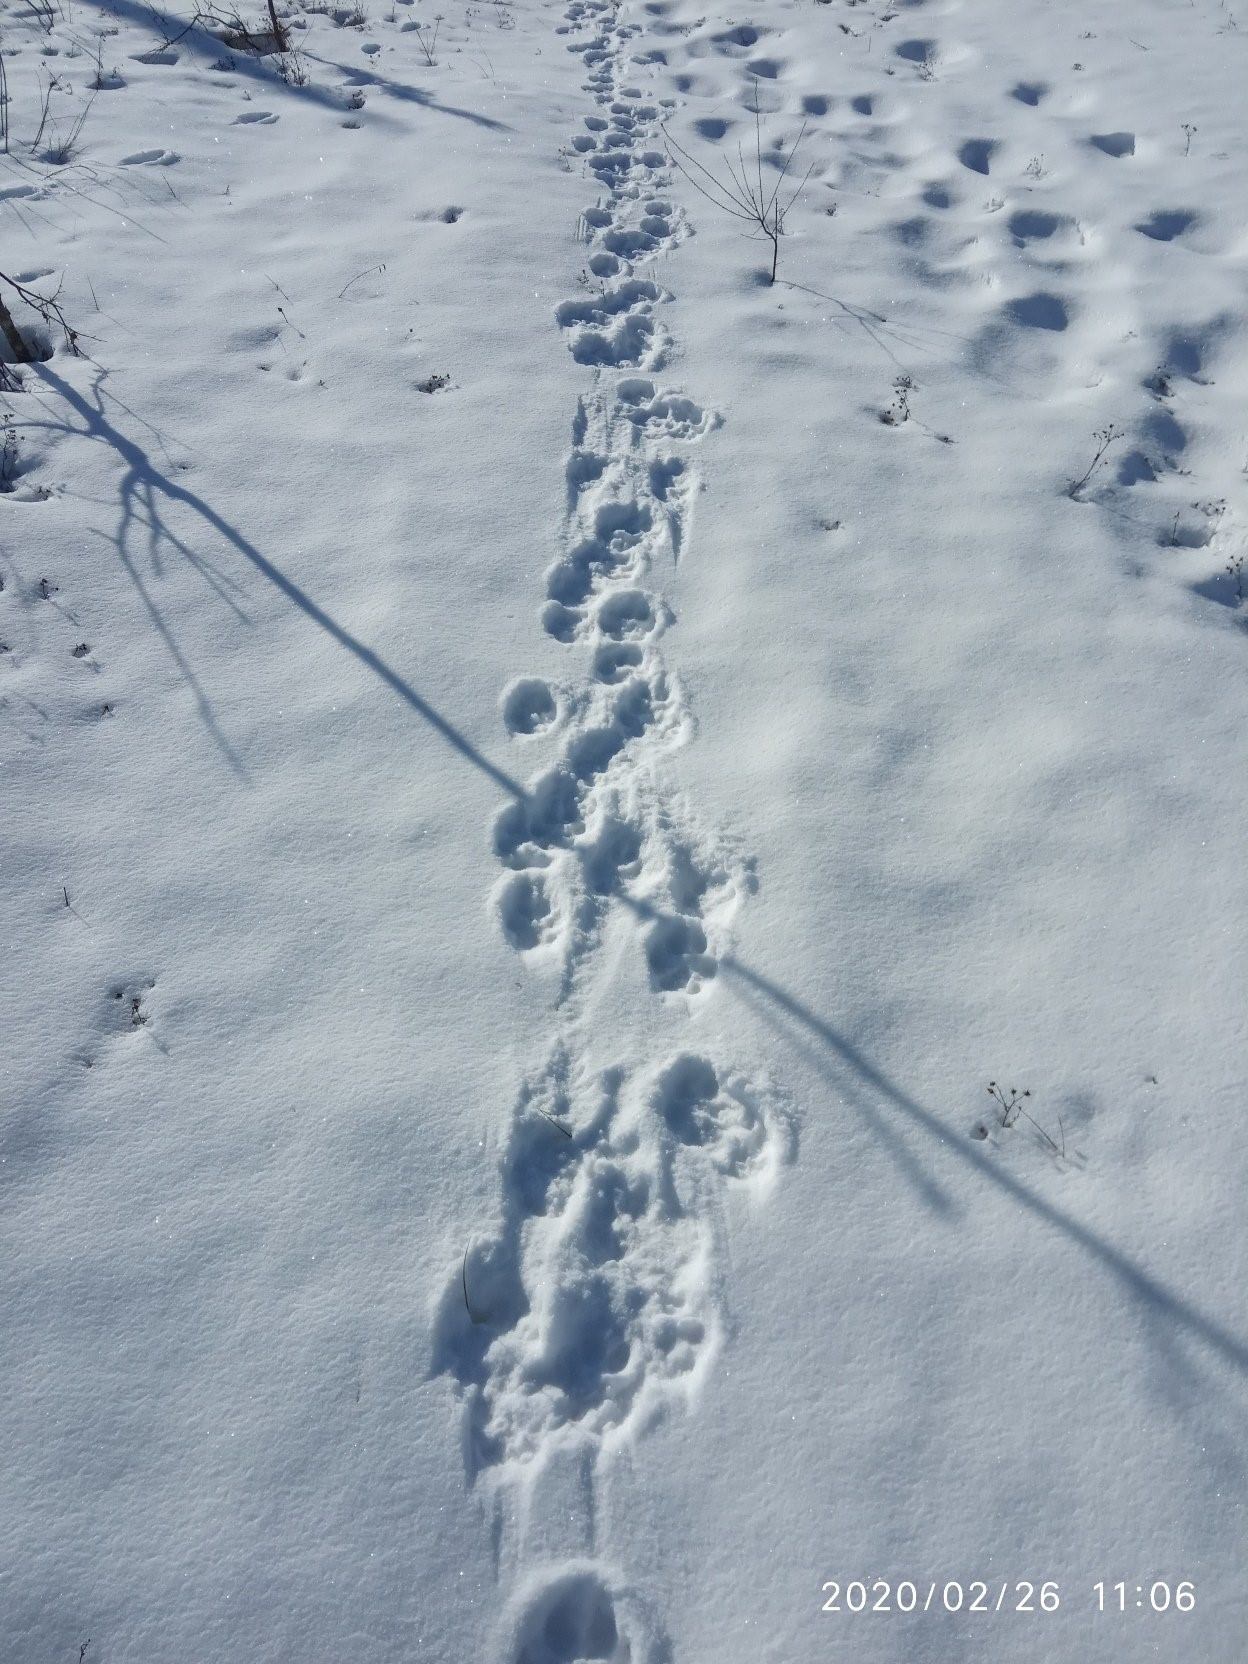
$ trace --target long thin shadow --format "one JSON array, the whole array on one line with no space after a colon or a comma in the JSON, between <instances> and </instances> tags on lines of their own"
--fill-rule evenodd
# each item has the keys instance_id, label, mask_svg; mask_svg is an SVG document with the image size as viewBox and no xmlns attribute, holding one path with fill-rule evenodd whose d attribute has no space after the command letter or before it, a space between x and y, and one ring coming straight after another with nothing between
<instances>
[{"instance_id":1,"label":"long thin shadow","mask_svg":"<svg viewBox=\"0 0 1248 1664\"><path fill-rule=\"evenodd\" d=\"M972 1148L955 1139L937 1116L913 1099L887 1077L848 1040L793 995L731 955L720 962L722 972L757 994L818 1040L861 1085L905 1116L988 1182L1005 1192L1046 1224L1056 1228L1105 1267L1146 1310L1148 1318L1164 1317L1188 1332L1241 1371L1248 1371L1248 1345L1140 1268L1100 1236L1031 1191Z\"/></svg>"},{"instance_id":2,"label":"long thin shadow","mask_svg":"<svg viewBox=\"0 0 1248 1664\"><path fill-rule=\"evenodd\" d=\"M855 1108L901 1175L925 1204L934 1212L952 1222L962 1216L963 1210L953 1195L942 1185L900 1134L896 1122L891 1120L864 1094L858 1094ZM765 996L747 984L738 992L764 1021L781 1033L787 1045L796 1050L817 1073L826 1073L826 1062L808 1031L792 1020L783 1023Z\"/></svg>"},{"instance_id":3,"label":"long thin shadow","mask_svg":"<svg viewBox=\"0 0 1248 1664\"><path fill-rule=\"evenodd\" d=\"M142 447L115 428L104 413L103 373L97 378L91 403L45 362L31 368L82 420L81 434L111 446L128 469L121 486L122 516L113 543L133 578L134 568L128 552L128 542L138 503L153 539L164 536L174 548L186 549L159 519L159 499L187 506L257 569L282 594L422 717L452 748L512 797L525 799L524 787L491 762L376 652L345 629L202 498L160 473ZM203 695L192 678L191 685L203 707ZM208 713L210 724L219 744L225 745ZM175 652L175 661L187 672L181 655ZM148 608L152 611L150 596L141 591Z\"/></svg>"},{"instance_id":4,"label":"long thin shadow","mask_svg":"<svg viewBox=\"0 0 1248 1664\"><path fill-rule=\"evenodd\" d=\"M1146 1272L1097 1234L1038 1195L951 1134L942 1121L883 1074L856 1046L796 997L737 958L729 954L717 962L720 971L738 984L738 993L792 1040L780 1017L832 1055L859 1090L847 1089L844 1078L836 1078L837 1087L855 1099L855 1105L877 1132L885 1133L887 1126L871 1095L888 1109L899 1110L947 1151L1092 1256L1143 1306L1147 1320L1168 1319L1243 1372L1248 1372L1248 1345ZM951 1215L957 1210L935 1180L921 1173L910 1154L890 1139L889 1148L908 1177L936 1210ZM619 893L619 899L637 918L651 923L667 916L647 902Z\"/></svg>"},{"instance_id":5,"label":"long thin shadow","mask_svg":"<svg viewBox=\"0 0 1248 1664\"><path fill-rule=\"evenodd\" d=\"M157 5L127 0L108 0L100 8L139 27L161 31L174 50L182 48L215 63L226 57L230 59L229 73L257 82L274 95L290 90L293 96L339 111L342 107L333 91L310 84L288 90L262 61L245 52L228 48L221 39L197 23L188 28L184 21ZM438 113L454 116L495 131L511 131L507 124L469 110L443 104L422 89L369 74L368 80L396 97L415 102ZM365 72L351 70L353 79ZM326 64L336 72L341 66Z\"/></svg>"},{"instance_id":6,"label":"long thin shadow","mask_svg":"<svg viewBox=\"0 0 1248 1664\"><path fill-rule=\"evenodd\" d=\"M55 170L55 188L58 193L65 192L80 198L102 212L112 215L128 227L158 243L167 245L168 240L136 217L130 205L109 203L74 183L75 175L87 179L96 185L102 182L98 171L83 164L72 162ZM41 187L47 179L47 172L26 159L10 155L3 158L7 170L35 180ZM6 208L14 211L15 198L6 198ZM49 216L41 213L40 220L46 227L49 223ZM143 195L140 182L129 181L133 190L136 186ZM148 203L159 202L159 197L144 197ZM122 195L118 187L105 185L117 194ZM22 217L24 228L31 230ZM91 339L83 334L82 339Z\"/></svg>"},{"instance_id":7,"label":"long thin shadow","mask_svg":"<svg viewBox=\"0 0 1248 1664\"><path fill-rule=\"evenodd\" d=\"M782 278L777 280L778 285L811 295L839 308L843 320L853 320L892 362L902 368L901 361L884 338L889 335L903 346L915 351L924 350L922 341L908 339L903 330L917 336L921 333L944 336L965 343L967 338L950 332L908 323L897 325L884 316L863 307L856 307L838 298L803 284Z\"/></svg>"},{"instance_id":8,"label":"long thin shadow","mask_svg":"<svg viewBox=\"0 0 1248 1664\"><path fill-rule=\"evenodd\" d=\"M125 531L120 531L111 540L120 560L156 630L193 696L200 719L234 772L244 781L249 779L247 771L217 722L211 702L171 628L153 598L128 550ZM148 524L154 528L159 526L159 519L149 515Z\"/></svg>"},{"instance_id":9,"label":"long thin shadow","mask_svg":"<svg viewBox=\"0 0 1248 1664\"><path fill-rule=\"evenodd\" d=\"M514 128L504 122L461 107L440 103L423 89L379 74L361 66L345 72L352 86L371 86L401 101L414 102L442 114L452 115L493 131L513 132ZM341 67L311 52L301 52L309 61L337 71Z\"/></svg>"},{"instance_id":10,"label":"long thin shadow","mask_svg":"<svg viewBox=\"0 0 1248 1664\"><path fill-rule=\"evenodd\" d=\"M1248 1345L1141 1269L1094 1232L1034 1193L974 1150L953 1138L939 1118L899 1088L845 1037L794 996L735 957L726 956L719 967L815 1038L856 1080L910 1120L985 1180L1006 1193L1046 1224L1057 1229L1111 1272L1152 1318L1166 1317L1242 1371L1248 1372ZM82 419L82 434L110 445L129 469L122 486L123 514L115 541L120 556L133 571L125 546L136 494L146 493L149 526L155 536L160 526L155 507L157 495L190 508L244 557L289 600L421 716L454 749L512 797L524 801L524 787L491 762L375 652L342 627L200 497L161 474L141 447L118 431L103 413L102 374L95 384L93 405L45 363L31 367ZM623 898L637 916L654 920L661 915L648 904Z\"/></svg>"},{"instance_id":11,"label":"long thin shadow","mask_svg":"<svg viewBox=\"0 0 1248 1664\"><path fill-rule=\"evenodd\" d=\"M959 1211L955 1202L932 1175L925 1170L870 1103L859 1100L857 1107L909 1183L933 1210L955 1218ZM621 890L615 893L621 904L646 924L663 921L668 915L644 900L629 896ZM822 1068L821 1061L800 1034L786 1034L785 1039L798 1049L816 1070ZM777 1020L754 990L747 994L748 1003L761 1007L761 1015L774 1026ZM720 961L721 966L735 961Z\"/></svg>"}]
</instances>

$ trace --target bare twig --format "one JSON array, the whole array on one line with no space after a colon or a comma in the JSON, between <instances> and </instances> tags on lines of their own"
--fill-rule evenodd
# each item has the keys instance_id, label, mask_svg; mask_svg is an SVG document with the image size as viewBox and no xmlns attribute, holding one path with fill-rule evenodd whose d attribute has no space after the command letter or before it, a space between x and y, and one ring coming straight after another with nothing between
<instances>
[{"instance_id":1,"label":"bare twig","mask_svg":"<svg viewBox=\"0 0 1248 1664\"><path fill-rule=\"evenodd\" d=\"M474 1312L469 1299L466 1270L468 1249L465 1249L461 1269L461 1279L465 1306L471 1322L475 1327L486 1321Z\"/></svg>"},{"instance_id":2,"label":"bare twig","mask_svg":"<svg viewBox=\"0 0 1248 1664\"><path fill-rule=\"evenodd\" d=\"M52 90L59 90L59 83L54 75L51 75L43 92L41 113L39 125L30 146L32 152L36 151L40 145L49 117Z\"/></svg>"},{"instance_id":3,"label":"bare twig","mask_svg":"<svg viewBox=\"0 0 1248 1664\"><path fill-rule=\"evenodd\" d=\"M78 346L79 334L68 322L59 304L59 287L56 295L49 297L42 295L0 271L0 282L14 291L22 302L36 311L44 323L54 323L62 330L68 350L76 356L82 356ZM16 362L26 364L35 362L37 356L24 337L4 302L0 296L0 328L7 340Z\"/></svg>"},{"instance_id":4,"label":"bare twig","mask_svg":"<svg viewBox=\"0 0 1248 1664\"><path fill-rule=\"evenodd\" d=\"M1020 1111L1044 1140L1054 1154L1064 1159L1066 1154L1064 1132L1064 1127L1059 1116L1059 1128L1062 1134L1060 1146L1042 1126L1025 1109Z\"/></svg>"},{"instance_id":5,"label":"bare twig","mask_svg":"<svg viewBox=\"0 0 1248 1664\"><path fill-rule=\"evenodd\" d=\"M386 267L384 263L375 267L366 269L353 276L339 293L337 298L341 299L352 286L363 278L374 273L380 273L385 271Z\"/></svg>"},{"instance_id":6,"label":"bare twig","mask_svg":"<svg viewBox=\"0 0 1248 1664\"><path fill-rule=\"evenodd\" d=\"M64 166L72 159L77 147L78 141L94 101L93 98L88 100L67 135L62 138L58 131L54 143L49 147L48 158L55 165Z\"/></svg>"},{"instance_id":7,"label":"bare twig","mask_svg":"<svg viewBox=\"0 0 1248 1664\"><path fill-rule=\"evenodd\" d=\"M289 48L289 32L285 25L278 19L275 7L274 0L267 0L267 7L274 40L279 51L286 52Z\"/></svg>"},{"instance_id":8,"label":"bare twig","mask_svg":"<svg viewBox=\"0 0 1248 1664\"><path fill-rule=\"evenodd\" d=\"M1030 1090L1019 1091L1012 1087L1003 1090L996 1081L990 1081L987 1086L988 1093L997 1103L1001 1110L1001 1126L1008 1129L1013 1126L1020 1113L1024 1113L1021 1101L1031 1096ZM1008 1099L1005 1093L1008 1089Z\"/></svg>"},{"instance_id":9,"label":"bare twig","mask_svg":"<svg viewBox=\"0 0 1248 1664\"><path fill-rule=\"evenodd\" d=\"M428 25L414 24L416 36L427 66L436 67L436 48L442 17L439 13L435 18L432 28Z\"/></svg>"},{"instance_id":10,"label":"bare twig","mask_svg":"<svg viewBox=\"0 0 1248 1664\"><path fill-rule=\"evenodd\" d=\"M1097 441L1098 447L1085 473L1076 481L1069 482L1067 494L1074 500L1079 500L1080 494L1102 461L1109 448L1123 436L1122 430L1110 423L1104 428L1095 432L1093 437Z\"/></svg>"},{"instance_id":11,"label":"bare twig","mask_svg":"<svg viewBox=\"0 0 1248 1664\"><path fill-rule=\"evenodd\" d=\"M27 0L27 4L38 23L46 32L50 32L54 25L56 16L56 9L55 0Z\"/></svg>"},{"instance_id":12,"label":"bare twig","mask_svg":"<svg viewBox=\"0 0 1248 1664\"><path fill-rule=\"evenodd\" d=\"M10 151L9 98L7 76L3 53L0 51L0 145L6 155Z\"/></svg>"},{"instance_id":13,"label":"bare twig","mask_svg":"<svg viewBox=\"0 0 1248 1664\"><path fill-rule=\"evenodd\" d=\"M737 151L737 162L724 161L724 176L713 173L676 141L664 126L662 130L675 166L703 197L732 217L755 227L771 243L772 255L769 283L774 285L777 276L779 240L784 233L785 217L813 172L813 163L785 201L781 203L780 194L808 126L804 122L770 193L766 189L763 176L760 109L756 98L754 107L756 139L754 165L752 171L740 144Z\"/></svg>"},{"instance_id":14,"label":"bare twig","mask_svg":"<svg viewBox=\"0 0 1248 1664\"><path fill-rule=\"evenodd\" d=\"M20 364L27 364L35 361L35 356L25 340L4 301L0 295L0 330L4 335L16 362Z\"/></svg>"}]
</instances>

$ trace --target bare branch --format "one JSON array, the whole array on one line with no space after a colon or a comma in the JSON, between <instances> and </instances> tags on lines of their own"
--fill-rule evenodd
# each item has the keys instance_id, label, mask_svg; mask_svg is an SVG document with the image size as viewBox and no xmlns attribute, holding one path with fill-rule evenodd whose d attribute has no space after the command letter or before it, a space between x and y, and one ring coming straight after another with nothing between
<instances>
[{"instance_id":1,"label":"bare branch","mask_svg":"<svg viewBox=\"0 0 1248 1664\"><path fill-rule=\"evenodd\" d=\"M784 234L784 219L814 171L813 163L782 205L780 194L806 132L807 123L803 122L796 141L788 152L771 192L767 193L762 170L762 135L760 110L756 99L753 112L755 116L755 154L753 170L748 164L742 145L738 143L736 165L730 158L723 160L723 176L715 174L674 139L664 125L662 131L674 166L705 199L730 216L755 227L771 244L772 259L769 282L776 283L780 237Z\"/></svg>"}]
</instances>

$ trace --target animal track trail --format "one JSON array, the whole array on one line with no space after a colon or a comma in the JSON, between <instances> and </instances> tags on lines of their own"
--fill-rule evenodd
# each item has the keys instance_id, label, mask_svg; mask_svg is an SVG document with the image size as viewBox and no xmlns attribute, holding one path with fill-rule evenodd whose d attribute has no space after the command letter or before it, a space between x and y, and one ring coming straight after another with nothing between
<instances>
[{"instance_id":1,"label":"animal track trail","mask_svg":"<svg viewBox=\"0 0 1248 1664\"><path fill-rule=\"evenodd\" d=\"M591 378L574 411L563 466L564 518L559 552L546 569L534 621L574 668L553 679L518 672L500 694L500 716L511 743L536 758L522 795L498 807L489 834L500 870L490 901L502 942L550 985L554 1018L546 1058L520 1085L499 1159L497 1219L469 1244L447 1281L436 1324L435 1371L451 1376L461 1400L464 1465L470 1479L517 1487L570 1458L590 1474L580 1504L597 1519L593 1474L670 1408L691 1405L725 1329L725 1207L732 1192L761 1201L792 1151L791 1116L767 1079L670 1039L662 1055L601 1031L602 994L619 971L614 943L631 943L641 993L676 1031L713 992L736 912L755 887L753 862L700 818L667 781L664 760L694 737L693 717L663 651L675 619L662 582L689 548L699 490L698 451L721 420L681 388L657 380L675 347L661 314L673 295L647 269L680 246L689 229L672 199L661 128L664 106L643 84L663 62L621 18L618 0L570 0L558 31L584 65L583 87L594 103L564 147L596 192L577 224L586 252L578 290L556 305L553 320L572 358ZM641 1664L663 1644L637 1604L595 1564L565 1566L524 1597L505 1647L505 1664L562 1664L594 1658ZM722 38L727 53L749 56L761 36L746 24ZM628 1063L595 1067L604 1047Z\"/></svg>"},{"instance_id":2,"label":"animal track trail","mask_svg":"<svg viewBox=\"0 0 1248 1664\"><path fill-rule=\"evenodd\" d=\"M696 826L688 809L668 803L660 768L663 752L687 742L694 730L679 683L665 668L661 642L674 617L657 582L665 563L676 564L688 542L699 486L695 449L720 421L685 392L660 386L652 376L613 372L658 368L670 341L656 314L671 294L646 274L646 264L677 246L685 234L683 216L665 193L669 180L661 151L661 105L636 82L653 69L653 54L627 54L639 27L621 22L618 5L575 0L563 18L600 114L588 115L573 139L600 196L581 213L580 232L590 249L583 293L558 303L554 315L574 360L594 370L594 387L579 399L564 467L567 493L564 551L547 569L539 622L552 640L589 656L579 691L567 701L557 754L530 782L523 800L502 806L493 825L494 852L507 872L493 897L501 932L516 952L560 965L559 999L570 1002L589 977L607 913L614 901L634 915L651 990L665 998L699 998L712 985L732 915L753 884L748 863ZM556 728L557 702L545 686L523 678L504 694L504 723L515 741ZM743 23L715 39L718 50L749 55L762 36ZM705 875L696 884L687 877L699 864Z\"/></svg>"},{"instance_id":3,"label":"animal track trail","mask_svg":"<svg viewBox=\"0 0 1248 1664\"><path fill-rule=\"evenodd\" d=\"M473 1477L490 1469L512 1474L588 1442L595 1455L640 1432L674 1400L689 1401L724 1332L716 1216L726 1184L763 1195L791 1150L790 1118L773 1089L700 1053L679 1052L650 1074L611 1068L592 1078L582 1074L563 1044L520 1091L500 1169L503 1219L492 1237L473 1244L442 1302L438 1367L454 1375L465 1399L465 1459Z\"/></svg>"},{"instance_id":4,"label":"animal track trail","mask_svg":"<svg viewBox=\"0 0 1248 1664\"><path fill-rule=\"evenodd\" d=\"M648 922L647 967L655 990L696 995L712 977L712 941L732 911L702 886L716 908L670 894L663 879L673 863L673 818L650 783L662 752L687 740L693 728L678 683L666 672L659 645L672 616L654 581L657 568L680 557L696 489L696 469L678 442L701 436L714 422L693 400L659 392L649 379L627 378L610 391L601 388L579 401L564 469L568 498L565 551L547 570L541 623L558 642L590 648L587 684L572 700L557 759L531 782L525 802L504 805L494 825L494 851L506 867L544 873L542 885L504 884L494 896L503 934L517 950L561 961L565 997L596 940L613 898ZM522 677L504 696L504 721L514 737L553 715L554 698L544 685ZM618 824L628 828L604 840L602 828ZM627 857L612 865L610 851L627 848ZM731 864L722 850L711 857L721 868ZM744 894L744 881L719 888ZM653 211L668 204L652 198L645 205Z\"/></svg>"}]
</instances>

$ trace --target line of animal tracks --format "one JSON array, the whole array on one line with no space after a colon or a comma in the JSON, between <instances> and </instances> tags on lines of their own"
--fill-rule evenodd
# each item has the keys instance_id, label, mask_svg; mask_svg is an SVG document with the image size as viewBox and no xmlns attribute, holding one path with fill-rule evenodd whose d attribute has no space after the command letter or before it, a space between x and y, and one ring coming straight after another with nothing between
<instances>
[{"instance_id":1,"label":"line of animal tracks","mask_svg":"<svg viewBox=\"0 0 1248 1664\"><path fill-rule=\"evenodd\" d=\"M498 1574L508 1606L500 1654L507 1664L566 1664L588 1658L643 1664L669 1656L661 1615L613 1556L608 1472L613 1458L665 1413L690 1409L721 1345L725 1305L724 1192L738 1186L764 1197L791 1150L792 1121L775 1087L745 1064L693 1043L699 1006L711 996L734 916L755 885L751 858L705 828L664 778L664 759L695 736L694 722L662 648L672 617L660 587L691 539L700 447L721 418L663 379L675 350L661 313L671 294L645 273L687 234L681 214L667 198L660 106L643 88L650 60L612 0L573 0L558 31L583 62L593 109L569 144L599 188L580 225L588 253L578 293L556 307L556 322L587 381L571 422L564 550L548 571L534 624L566 647L569 671L559 685L522 675L503 690L503 718L515 743L550 758L497 814L490 834L501 872L491 900L503 938L551 987L550 1035L518 1090L502 1144L498 1224L471 1244L443 1296L436 1367L454 1377L462 1399L464 1466L492 1514ZM622 978L642 1010L625 1024L604 1014L606 984Z\"/></svg>"}]
</instances>

